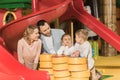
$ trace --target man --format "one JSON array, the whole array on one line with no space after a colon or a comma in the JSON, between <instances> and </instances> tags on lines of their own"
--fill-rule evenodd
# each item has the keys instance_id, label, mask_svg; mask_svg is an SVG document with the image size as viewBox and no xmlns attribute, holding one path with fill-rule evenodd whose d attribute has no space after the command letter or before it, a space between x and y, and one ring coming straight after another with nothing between
<instances>
[{"instance_id":1,"label":"man","mask_svg":"<svg viewBox=\"0 0 120 80\"><path fill-rule=\"evenodd\" d=\"M52 54L54 54L58 52L56 51L60 48L61 44L61 38L64 33L64 31L60 29L51 29L48 23L44 20L41 20L37 22L37 25L39 30L41 34L41 37L40 37L43 43L43 50L41 51L46 52Z\"/></svg>"}]
</instances>

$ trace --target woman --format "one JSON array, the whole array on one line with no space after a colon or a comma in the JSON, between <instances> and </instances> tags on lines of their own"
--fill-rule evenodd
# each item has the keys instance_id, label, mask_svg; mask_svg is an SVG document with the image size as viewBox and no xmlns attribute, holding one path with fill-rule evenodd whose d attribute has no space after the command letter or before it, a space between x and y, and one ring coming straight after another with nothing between
<instances>
[{"instance_id":1,"label":"woman","mask_svg":"<svg viewBox=\"0 0 120 80\"><path fill-rule=\"evenodd\" d=\"M28 26L24 33L23 38L21 38L18 42L17 49L18 57L18 61L27 67L34 70L37 68L38 60L39 62L39 57L41 50L41 46L42 44L40 39L37 38L39 38L39 34L38 30L36 26Z\"/></svg>"}]
</instances>

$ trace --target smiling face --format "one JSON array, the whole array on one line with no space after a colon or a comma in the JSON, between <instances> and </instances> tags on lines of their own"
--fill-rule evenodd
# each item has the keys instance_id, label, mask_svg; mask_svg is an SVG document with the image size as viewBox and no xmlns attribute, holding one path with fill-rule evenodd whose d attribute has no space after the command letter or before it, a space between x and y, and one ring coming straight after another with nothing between
<instances>
[{"instance_id":1,"label":"smiling face","mask_svg":"<svg viewBox=\"0 0 120 80\"><path fill-rule=\"evenodd\" d=\"M29 25L23 34L23 37L27 42L29 44L33 43L34 41L38 40L39 36L39 32L37 27L33 25L30 25L30 27Z\"/></svg>"},{"instance_id":2,"label":"smiling face","mask_svg":"<svg viewBox=\"0 0 120 80\"><path fill-rule=\"evenodd\" d=\"M50 27L46 22L43 26L42 24L39 29L40 29L40 33L46 36L50 36L51 35L51 31Z\"/></svg>"},{"instance_id":3,"label":"smiling face","mask_svg":"<svg viewBox=\"0 0 120 80\"><path fill-rule=\"evenodd\" d=\"M32 42L33 41L38 40L39 36L39 33L37 32L39 32L37 28L35 29L34 29L33 33L30 34L30 38Z\"/></svg>"},{"instance_id":4,"label":"smiling face","mask_svg":"<svg viewBox=\"0 0 120 80\"><path fill-rule=\"evenodd\" d=\"M64 35L62 39L62 42L64 46L71 46L72 41L71 40L71 36L69 35Z\"/></svg>"}]
</instances>

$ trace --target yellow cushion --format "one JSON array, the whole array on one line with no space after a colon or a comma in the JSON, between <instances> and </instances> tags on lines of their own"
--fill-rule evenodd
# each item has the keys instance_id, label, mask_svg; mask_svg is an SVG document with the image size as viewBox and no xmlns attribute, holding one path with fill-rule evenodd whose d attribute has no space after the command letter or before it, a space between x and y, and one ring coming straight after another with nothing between
<instances>
[{"instance_id":1,"label":"yellow cushion","mask_svg":"<svg viewBox=\"0 0 120 80\"><path fill-rule=\"evenodd\" d=\"M88 69L87 66L87 64L83 64L81 65L69 65L69 71L83 71Z\"/></svg>"},{"instance_id":2,"label":"yellow cushion","mask_svg":"<svg viewBox=\"0 0 120 80\"><path fill-rule=\"evenodd\" d=\"M53 64L66 63L68 62L68 57L62 56L53 56L52 58L52 62Z\"/></svg>"},{"instance_id":3,"label":"yellow cushion","mask_svg":"<svg viewBox=\"0 0 120 80\"><path fill-rule=\"evenodd\" d=\"M40 62L40 68L52 68L52 63L50 62Z\"/></svg>"},{"instance_id":4,"label":"yellow cushion","mask_svg":"<svg viewBox=\"0 0 120 80\"><path fill-rule=\"evenodd\" d=\"M46 61L51 62L52 59L51 59L53 55L51 54L41 54L40 57L40 61Z\"/></svg>"},{"instance_id":5,"label":"yellow cushion","mask_svg":"<svg viewBox=\"0 0 120 80\"><path fill-rule=\"evenodd\" d=\"M50 69L45 69L41 68L43 69L39 68L39 70L48 71L48 72L51 76L53 73L53 69L52 68Z\"/></svg>"},{"instance_id":6,"label":"yellow cushion","mask_svg":"<svg viewBox=\"0 0 120 80\"><path fill-rule=\"evenodd\" d=\"M50 80L55 80L54 75L50 75Z\"/></svg>"},{"instance_id":7,"label":"yellow cushion","mask_svg":"<svg viewBox=\"0 0 120 80\"><path fill-rule=\"evenodd\" d=\"M54 72L54 76L57 77L65 77L70 76L70 74L68 70L62 70L60 71L52 71Z\"/></svg>"},{"instance_id":8,"label":"yellow cushion","mask_svg":"<svg viewBox=\"0 0 120 80\"><path fill-rule=\"evenodd\" d=\"M53 70L66 70L67 69L68 71L68 64L66 63L62 63L64 64L53 64Z\"/></svg>"},{"instance_id":9,"label":"yellow cushion","mask_svg":"<svg viewBox=\"0 0 120 80\"><path fill-rule=\"evenodd\" d=\"M70 80L70 79L69 75L68 77L65 77L55 78L55 80Z\"/></svg>"},{"instance_id":10,"label":"yellow cushion","mask_svg":"<svg viewBox=\"0 0 120 80\"><path fill-rule=\"evenodd\" d=\"M69 80L89 80L89 78L72 78Z\"/></svg>"},{"instance_id":11,"label":"yellow cushion","mask_svg":"<svg viewBox=\"0 0 120 80\"><path fill-rule=\"evenodd\" d=\"M84 70L86 71L72 71L71 73L71 77L77 78L86 77L90 77L90 71L88 70Z\"/></svg>"},{"instance_id":12,"label":"yellow cushion","mask_svg":"<svg viewBox=\"0 0 120 80\"><path fill-rule=\"evenodd\" d=\"M69 57L68 60L68 64L87 64L87 58L83 58L75 57Z\"/></svg>"}]
</instances>

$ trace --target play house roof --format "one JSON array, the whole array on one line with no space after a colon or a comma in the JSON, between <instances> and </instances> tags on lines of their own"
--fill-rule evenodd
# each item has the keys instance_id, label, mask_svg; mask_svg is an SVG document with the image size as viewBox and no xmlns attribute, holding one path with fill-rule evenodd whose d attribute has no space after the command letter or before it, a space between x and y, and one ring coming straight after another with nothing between
<instances>
[{"instance_id":1,"label":"play house roof","mask_svg":"<svg viewBox=\"0 0 120 80\"><path fill-rule=\"evenodd\" d=\"M9 9L14 8L31 8L31 0L1 0L0 3L0 8L5 8Z\"/></svg>"}]
</instances>

